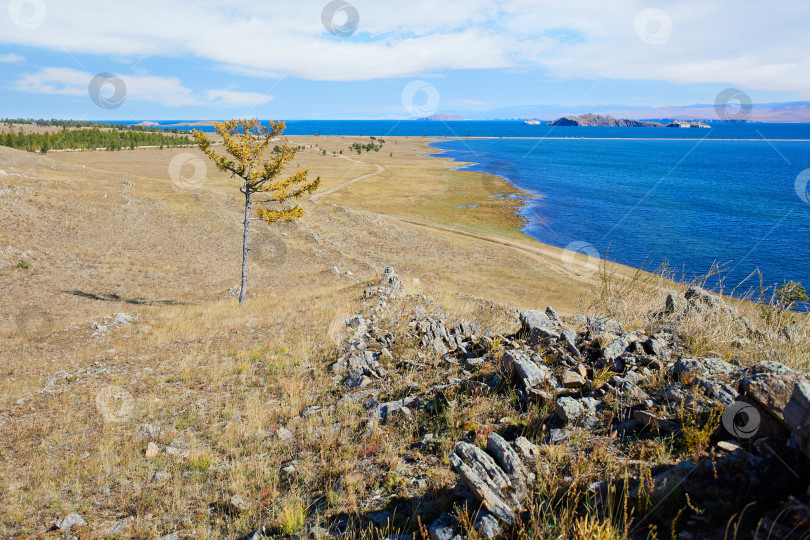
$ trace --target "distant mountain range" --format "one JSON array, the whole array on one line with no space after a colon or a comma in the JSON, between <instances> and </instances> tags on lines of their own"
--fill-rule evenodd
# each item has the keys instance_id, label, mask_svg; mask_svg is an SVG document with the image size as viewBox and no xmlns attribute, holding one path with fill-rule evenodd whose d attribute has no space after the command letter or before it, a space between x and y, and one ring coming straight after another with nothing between
<instances>
[{"instance_id":1,"label":"distant mountain range","mask_svg":"<svg viewBox=\"0 0 810 540\"><path fill-rule=\"evenodd\" d=\"M714 105L700 104L665 107L639 107L624 105L588 105L574 108L556 105L534 105L507 107L473 112L448 112L447 114L433 116L457 116L472 120L516 119L521 120L537 119L550 121L560 117L591 113L625 119L655 121L668 120L699 120L713 122L720 121ZM748 122L772 122L797 123L810 122L810 102L771 103L754 104Z\"/></svg>"}]
</instances>

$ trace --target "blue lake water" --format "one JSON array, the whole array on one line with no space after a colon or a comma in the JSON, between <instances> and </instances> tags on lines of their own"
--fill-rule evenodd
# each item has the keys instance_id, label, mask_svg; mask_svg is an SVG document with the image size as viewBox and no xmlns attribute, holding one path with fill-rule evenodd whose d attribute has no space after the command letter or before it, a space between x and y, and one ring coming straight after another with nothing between
<instances>
[{"instance_id":1,"label":"blue lake water","mask_svg":"<svg viewBox=\"0 0 810 540\"><path fill-rule=\"evenodd\" d=\"M449 138L468 137L565 137L573 138L590 137L606 138L619 137L648 138L698 138L771 139L775 138L810 139L810 124L713 124L713 129L640 128L556 127L545 125L527 125L520 121L474 121L452 122L427 121L365 120L286 120L286 134L293 135L319 135L416 136L445 137ZM159 121L160 128L183 122L194 122L194 120ZM212 132L213 127L198 127L203 131ZM191 130L195 128L185 127L177 129ZM120 123L132 124L137 122L128 121Z\"/></svg>"},{"instance_id":2,"label":"blue lake water","mask_svg":"<svg viewBox=\"0 0 810 540\"><path fill-rule=\"evenodd\" d=\"M810 203L810 195L802 172L810 168L810 124L712 124L712 129L560 127L526 125L520 121L327 121L287 120L287 135L424 136L449 138L432 146L445 151L440 156L474 164L463 168L491 172L536 195L523 209L528 222L525 232L539 241L560 247L589 244L602 256L632 266L653 269L664 260L681 271L685 280L707 273L715 262L725 265L721 279L711 279L708 284L729 293L743 295L759 281L747 277L756 270L761 271L766 285L797 279L810 286ZM451 140L462 137L489 137L485 139Z\"/></svg>"},{"instance_id":3,"label":"blue lake water","mask_svg":"<svg viewBox=\"0 0 810 540\"><path fill-rule=\"evenodd\" d=\"M767 285L796 279L810 286L810 207L806 185L801 184L797 193L797 177L810 166L810 142L791 141L655 140L641 138L632 140L551 140L503 139L448 141L433 145L447 151L440 156L474 164L463 169L492 172L506 178L516 186L538 195L537 200L528 200L524 212L528 222L525 232L542 242L560 247L591 244L601 256L632 266L654 269L665 259L688 279L707 273L715 262L724 264L722 289L729 292L759 268ZM736 290L737 295L745 294L750 286L759 286L755 278ZM708 281L714 289L722 285L717 278ZM607 128L626 132L630 128ZM573 128L588 132L593 128Z\"/></svg>"}]
</instances>

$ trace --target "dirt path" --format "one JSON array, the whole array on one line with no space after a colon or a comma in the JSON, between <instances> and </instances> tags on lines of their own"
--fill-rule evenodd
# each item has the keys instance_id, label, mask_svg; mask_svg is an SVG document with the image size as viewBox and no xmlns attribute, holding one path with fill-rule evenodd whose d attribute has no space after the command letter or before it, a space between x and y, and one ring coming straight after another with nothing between
<instances>
[{"instance_id":1,"label":"dirt path","mask_svg":"<svg viewBox=\"0 0 810 540\"><path fill-rule=\"evenodd\" d=\"M352 159L346 156L340 155L338 157L358 164L367 165L374 165L377 169L377 171L358 177L325 191L312 196L310 200L314 202L323 196L328 195L362 180L381 173L385 170L382 166L378 164L368 163Z\"/></svg>"}]
</instances>

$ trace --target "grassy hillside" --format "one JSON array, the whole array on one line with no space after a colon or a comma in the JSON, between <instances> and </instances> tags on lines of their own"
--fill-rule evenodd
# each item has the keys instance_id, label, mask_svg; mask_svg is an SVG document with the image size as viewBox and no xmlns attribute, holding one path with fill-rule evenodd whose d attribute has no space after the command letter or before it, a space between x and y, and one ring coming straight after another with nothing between
<instances>
[{"instance_id":1,"label":"grassy hillside","mask_svg":"<svg viewBox=\"0 0 810 540\"><path fill-rule=\"evenodd\" d=\"M388 376L373 383L380 399L396 399L446 383L461 371L418 345L408 325L420 305L452 322L477 321L485 332L503 336L519 330L515 311L553 306L564 318L577 313L614 316L630 330L650 327L667 294L685 289L663 278L610 264L593 273L589 261L569 261L560 250L536 243L517 231L516 199L490 196L516 191L495 177L451 170L456 163L425 157L427 139L389 138L380 152L350 154L349 145L368 139L345 137L291 137L292 143L307 146L297 165L323 177L324 183L299 223L256 227L248 305L239 309L233 292L241 263L240 196L232 180L203 164L205 175L195 176L202 154L191 149L49 154L45 157L0 147L0 295L0 423L1 535L40 535L71 511L80 514L89 524L76 530L84 537L160 537L178 530L182 537L242 537L265 525L281 536L329 520L354 524L353 533L376 538L396 529L418 532L417 514L430 519L458 504L450 492L457 479L446 457L460 436L488 425L518 430L539 443L544 435L529 428L542 410L521 410L511 389L490 396L462 392L438 414L422 414L369 428L361 402L339 400L350 393L330 368L341 352L346 317L370 312L398 338L385 365ZM745 365L768 357L806 371L809 362L806 319L799 319L799 336L788 343L763 327L761 341L738 342L730 324L693 317L682 321L686 350L693 355L716 355ZM384 302L365 294L388 265L394 266L407 294ZM376 513L396 503L409 510L389 525ZM737 302L742 312L759 325L756 308ZM546 450L561 465L569 458L553 445ZM499 371L494 363L482 369L484 375ZM427 432L436 436L435 442L422 444Z\"/></svg>"}]
</instances>

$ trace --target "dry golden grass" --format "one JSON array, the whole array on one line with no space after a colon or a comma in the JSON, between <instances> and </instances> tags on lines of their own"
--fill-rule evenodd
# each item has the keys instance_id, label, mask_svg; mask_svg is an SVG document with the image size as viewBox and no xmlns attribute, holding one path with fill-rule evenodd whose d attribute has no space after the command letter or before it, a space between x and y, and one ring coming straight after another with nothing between
<instances>
[{"instance_id":1,"label":"dry golden grass","mask_svg":"<svg viewBox=\"0 0 810 540\"><path fill-rule=\"evenodd\" d=\"M337 353L327 331L338 315L362 311L361 293L387 265L395 266L409 293L422 294L453 319L478 320L488 331L512 332L516 323L502 305L613 314L629 326L648 327L668 291L679 288L668 280L610 264L609 278L571 273L558 250L539 244L517 232L512 199L487 197L494 192L513 192L508 185L476 173L450 172L459 164L424 157L427 139L389 138L382 152L359 156L346 152L354 137L291 137L293 143L307 146L298 163L324 178L324 192L383 167L384 171L305 204L307 213L300 222L257 231L267 247L251 263L247 306L241 309L227 291L238 283L240 242L240 195L231 180L210 168L198 189L184 189L169 178L170 163L178 154L202 155L191 149L49 154L45 157L0 148L0 211L4 217L0 238L0 367L0 481L3 485L0 534L36 535L72 510L78 512L92 525L81 537L110 537L117 522L131 516L120 537L156 538L179 529L194 537L213 538L247 533L264 524L290 534L300 527L303 516L358 518L397 497L450 512L446 489L456 480L445 458L456 440L514 413L511 394L484 396L461 394L434 416L380 426L366 439L362 404L335 405L344 391L335 389L329 368ZM537 536L559 531L613 538L626 527L627 516L620 515L608 523L578 519L551 482L545 488L562 506L538 506ZM615 462L584 439L582 453L574 458L549 448L555 478L574 469L577 487L618 470ZM684 322L697 350L757 357L756 346L737 348L723 320L709 327L697 320ZM385 397L400 397L411 383L423 388L447 380L445 371L389 367L398 373L382 390ZM801 335L782 361L802 367L807 355L806 323ZM121 311L139 316L130 324L101 331L92 324ZM416 301L409 299L391 306L387 320L407 319ZM158 427L152 438L164 451L146 458L147 440L139 433L145 424ZM47 332L37 335L20 331L43 314ZM547 412L538 410L516 424L526 430ZM425 433L440 434L428 452L417 447ZM124 390L122 403L106 403L111 385ZM395 354L395 361L417 354L406 342ZM189 445L176 456L165 452L178 438ZM387 528L418 527L409 514ZM567 525L547 521L564 507ZM280 427L295 433L289 441L279 437ZM318 414L302 415L313 405L325 407ZM339 150L358 163L328 154Z\"/></svg>"}]
</instances>

